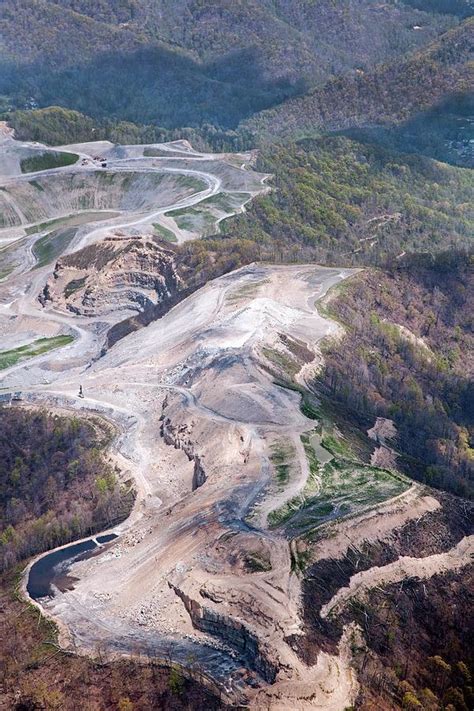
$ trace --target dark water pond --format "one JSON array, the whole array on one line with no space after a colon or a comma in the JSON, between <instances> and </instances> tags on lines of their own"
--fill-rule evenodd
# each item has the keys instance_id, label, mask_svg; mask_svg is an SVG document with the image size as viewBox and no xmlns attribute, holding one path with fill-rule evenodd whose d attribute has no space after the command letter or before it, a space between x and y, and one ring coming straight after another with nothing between
<instances>
[{"instance_id":1,"label":"dark water pond","mask_svg":"<svg viewBox=\"0 0 474 711\"><path fill-rule=\"evenodd\" d=\"M80 543L74 543L60 550L47 554L33 564L29 572L27 587L27 592L32 599L36 600L53 595L52 583L61 590L69 589L74 579L66 575L72 563L89 558L101 549L93 539L89 539ZM96 537L99 544L105 544L118 537L115 533Z\"/></svg>"}]
</instances>

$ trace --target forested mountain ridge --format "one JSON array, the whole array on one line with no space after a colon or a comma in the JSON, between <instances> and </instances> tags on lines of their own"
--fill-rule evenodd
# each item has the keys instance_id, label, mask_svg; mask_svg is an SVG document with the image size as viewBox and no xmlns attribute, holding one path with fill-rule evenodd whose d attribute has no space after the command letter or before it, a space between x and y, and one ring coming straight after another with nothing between
<instances>
[{"instance_id":1,"label":"forested mountain ridge","mask_svg":"<svg viewBox=\"0 0 474 711\"><path fill-rule=\"evenodd\" d=\"M355 76L338 77L329 81L325 86L252 117L245 125L249 130L266 137L285 137L311 134L319 130L336 130L345 128L403 121L423 110L431 107L450 95L471 92L474 80L473 53L474 19L469 18L424 49L399 62L388 63L368 72L361 72Z\"/></svg>"},{"instance_id":2,"label":"forested mountain ridge","mask_svg":"<svg viewBox=\"0 0 474 711\"><path fill-rule=\"evenodd\" d=\"M180 3L128 0L94 3L84 0L68 0L60 3L49 0L4 0L0 9L0 92L18 109L32 102L40 106L59 104L98 117L109 117L151 123L169 128L207 123L233 128L242 120L327 81L330 77L368 71L382 62L392 62L429 43L458 23L458 16L416 8L397 0L381 4L371 0L334 2L247 0L217 3L206 0L190 0Z\"/></svg>"},{"instance_id":3,"label":"forested mountain ridge","mask_svg":"<svg viewBox=\"0 0 474 711\"><path fill-rule=\"evenodd\" d=\"M339 135L280 145L268 145L262 148L258 161L259 170L273 174L272 184L274 188L269 194L256 199L245 214L237 217L222 226L225 234L255 241L259 247L263 258L302 261L308 260L326 264L375 264L382 265L406 251L442 252L450 247L466 247L471 243L474 226L470 203L473 185L471 172L443 164L420 156L400 154L363 141L355 141Z\"/></svg>"},{"instance_id":4,"label":"forested mountain ridge","mask_svg":"<svg viewBox=\"0 0 474 711\"><path fill-rule=\"evenodd\" d=\"M242 0L238 3L228 0L217 3L211 0L188 0L178 3L167 0L122 0L96 3L89 0L30 0L26 3L8 0L4 11L8 17L8 6L13 5L17 11L28 9L33 25L41 21L40 12L51 19L59 10L63 16L63 27L73 20L91 28L91 20L101 26L104 46L95 48L95 52L110 48L111 34L118 29L125 39L127 33L148 42L162 41L189 51L195 58L205 62L219 60L230 51L253 47L258 48L262 58L262 69L269 77L276 78L287 75L298 78L306 69L321 74L329 71L333 73L355 66L364 67L404 53L425 44L452 25L457 19L433 7L425 9L394 0L382 4L369 0L345 0L341 2L301 0L296 1ZM69 65L74 61L60 45L48 48L50 56L62 56ZM31 51L42 52L46 49L42 44L43 38L41 34L32 38ZM79 36L79 47L84 40ZM280 60L277 64L270 60ZM370 42L368 36L370 24Z\"/></svg>"},{"instance_id":5,"label":"forested mountain ridge","mask_svg":"<svg viewBox=\"0 0 474 711\"><path fill-rule=\"evenodd\" d=\"M366 270L349 282L344 290L332 295L328 302L329 312L343 324L346 334L340 342L328 342L324 355L325 364L318 377L319 383L331 399L362 422L366 418L383 417L392 419L396 426L395 448L405 456L404 464L410 474L428 484L468 497L474 497L474 452L472 445L474 430L473 388L474 360L473 318L474 274L472 254L454 251L433 257L426 255L408 256L384 271Z\"/></svg>"}]
</instances>

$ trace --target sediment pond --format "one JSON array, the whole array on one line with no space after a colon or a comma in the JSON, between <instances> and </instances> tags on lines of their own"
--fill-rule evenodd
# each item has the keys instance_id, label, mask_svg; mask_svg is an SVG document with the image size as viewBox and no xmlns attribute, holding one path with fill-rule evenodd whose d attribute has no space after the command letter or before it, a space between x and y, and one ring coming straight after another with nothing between
<instances>
[{"instance_id":1,"label":"sediment pond","mask_svg":"<svg viewBox=\"0 0 474 711\"><path fill-rule=\"evenodd\" d=\"M86 540L79 543L74 543L45 555L35 562L30 569L26 588L30 597L35 600L54 595L52 585L63 591L71 587L70 583L73 579L67 576L68 571L72 563L91 557L103 545L117 538L117 534L108 534Z\"/></svg>"}]
</instances>

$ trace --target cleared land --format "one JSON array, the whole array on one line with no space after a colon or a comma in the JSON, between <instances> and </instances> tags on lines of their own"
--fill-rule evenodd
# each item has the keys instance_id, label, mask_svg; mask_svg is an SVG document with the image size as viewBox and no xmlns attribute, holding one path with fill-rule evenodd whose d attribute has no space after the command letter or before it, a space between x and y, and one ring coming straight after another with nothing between
<instances>
[{"instance_id":1,"label":"cleared land","mask_svg":"<svg viewBox=\"0 0 474 711\"><path fill-rule=\"evenodd\" d=\"M319 654L316 664L306 664L293 643L303 632L300 570L323 554L339 556L370 533L376 541L392 534L399 525L432 513L440 504L392 472L359 461L335 431L319 429L320 408L303 386L319 363L321 339L339 334L338 324L319 314L314 304L353 271L310 266L249 266L219 277L180 302L156 321L103 349L105 335L116 314L56 309L45 297L44 288L54 276L54 254L85 254L97 264L109 257L106 249L126 238L152 235L158 224L183 241L193 234L168 216L195 218L193 211L229 209L228 194L235 195L234 210L242 207L244 199L265 190L265 176L229 163L227 157L193 153L186 144L122 147L103 142L66 147L86 163L44 171L32 184L19 174L9 175L0 186L8 216L2 221L15 244L7 247L13 268L0 288L0 324L8 340L2 386L5 393L21 391L25 402L104 416L118 431L109 452L113 463L136 484L137 498L131 517L111 531L118 535L106 551L70 566L75 586L41 602L40 609L59 623L61 646L90 654L99 645L112 655L145 654L197 666L217 680L231 702L278 709L315 707L335 711L352 705L358 686L351 662L350 630L344 630L339 648ZM121 214L98 223L54 225L49 235L26 234L27 229L86 210L115 210ZM108 292L128 288L118 263L118 278ZM376 570L364 575L364 588L380 580ZM464 543L453 560L457 567L468 558ZM108 160L105 173L93 164L96 154ZM67 244L56 235L69 229L76 231ZM66 287L72 294L82 285L72 278ZM144 260L139 273L148 277L150 264ZM143 155L151 150L166 153L165 157ZM47 350L68 343L51 357ZM310 551L305 536L317 543ZM279 517L272 528L271 511ZM237 162L248 165L249 155ZM448 570L449 556L441 560ZM66 328L75 336L62 336Z\"/></svg>"}]
</instances>

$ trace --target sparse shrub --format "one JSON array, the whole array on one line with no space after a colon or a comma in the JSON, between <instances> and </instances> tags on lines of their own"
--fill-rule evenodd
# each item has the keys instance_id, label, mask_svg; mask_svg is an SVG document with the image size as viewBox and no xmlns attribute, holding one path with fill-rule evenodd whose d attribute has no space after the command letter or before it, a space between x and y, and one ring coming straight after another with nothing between
<instances>
[{"instance_id":1,"label":"sparse shrub","mask_svg":"<svg viewBox=\"0 0 474 711\"><path fill-rule=\"evenodd\" d=\"M169 681L169 687L172 694L179 695L183 694L184 686L184 680L182 675L179 669L175 667L172 667L170 672Z\"/></svg>"}]
</instances>

